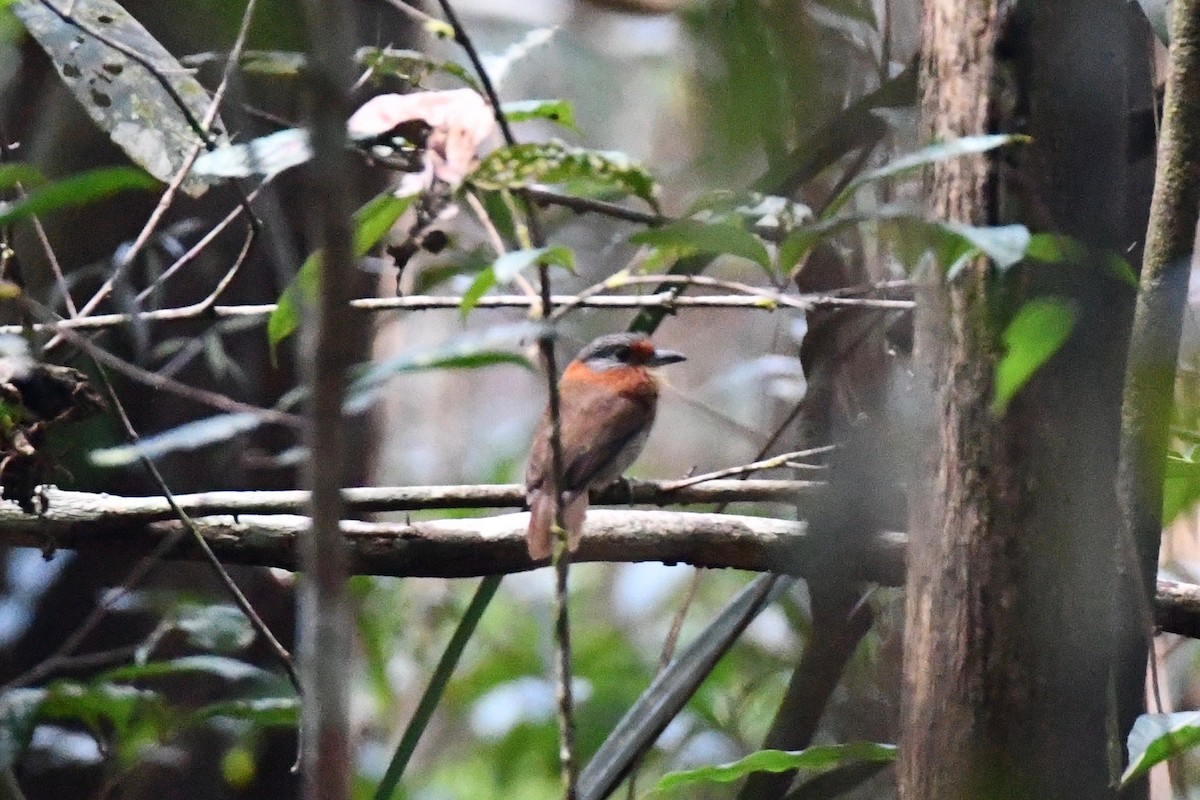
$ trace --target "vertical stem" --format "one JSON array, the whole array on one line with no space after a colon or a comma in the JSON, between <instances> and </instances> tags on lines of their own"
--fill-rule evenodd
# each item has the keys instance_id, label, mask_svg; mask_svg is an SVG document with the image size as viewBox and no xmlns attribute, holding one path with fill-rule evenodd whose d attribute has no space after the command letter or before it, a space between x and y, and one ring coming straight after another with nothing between
<instances>
[{"instance_id":1,"label":"vertical stem","mask_svg":"<svg viewBox=\"0 0 1200 800\"><path fill-rule=\"evenodd\" d=\"M344 423L341 412L347 368L360 341L350 309L353 279L350 166L345 144L348 111L346 89L351 83L351 18L344 5L336 0L306 0L305 9L310 38L311 133L314 152L310 190L310 228L323 253L315 308L306 328L305 366L311 395L307 435L310 452L306 480L311 490L312 533L301 538L301 562L304 573L301 595L301 659L305 698L301 725L305 798L312 800L341 800L350 796L351 762L348 727L349 684L352 625L346 592L347 560L340 531L342 508L341 492L346 463Z\"/></svg>"}]
</instances>

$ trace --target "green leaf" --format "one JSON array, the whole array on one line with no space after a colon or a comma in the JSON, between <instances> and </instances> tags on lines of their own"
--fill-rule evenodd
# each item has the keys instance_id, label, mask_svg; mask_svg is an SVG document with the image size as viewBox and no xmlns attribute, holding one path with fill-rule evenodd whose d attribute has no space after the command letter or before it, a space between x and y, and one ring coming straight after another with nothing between
<instances>
[{"instance_id":1,"label":"green leaf","mask_svg":"<svg viewBox=\"0 0 1200 800\"><path fill-rule=\"evenodd\" d=\"M0 205L0 225L37 215L41 215L63 208L88 204L128 190L145 190L157 188L160 184L154 177L139 169L131 167L104 167L87 171L43 186L31 192L23 199Z\"/></svg>"},{"instance_id":2,"label":"green leaf","mask_svg":"<svg viewBox=\"0 0 1200 800\"><path fill-rule=\"evenodd\" d=\"M1128 738L1129 765L1121 778L1122 788L1147 772L1151 767L1196 747L1200 742L1200 712L1190 711L1165 714L1142 714L1136 719Z\"/></svg>"},{"instance_id":3,"label":"green leaf","mask_svg":"<svg viewBox=\"0 0 1200 800\"><path fill-rule=\"evenodd\" d=\"M478 302L497 282L494 266L489 266L481 271L476 277L463 295L459 305L460 316L465 320L470 311L476 306Z\"/></svg>"},{"instance_id":4,"label":"green leaf","mask_svg":"<svg viewBox=\"0 0 1200 800\"><path fill-rule=\"evenodd\" d=\"M656 791L666 791L697 782L712 782L729 783L756 772L783 772L793 770L824 770L856 762L893 762L896 757L896 749L894 745L865 742L853 742L841 745L815 746L799 751L760 750L730 764L710 766L666 774L657 784Z\"/></svg>"},{"instance_id":5,"label":"green leaf","mask_svg":"<svg viewBox=\"0 0 1200 800\"><path fill-rule=\"evenodd\" d=\"M718 253L734 255L753 261L769 271L771 267L770 255L761 239L737 225L725 222L707 223L694 220L682 220L664 226L639 232L630 237L631 243L655 246L661 248L674 248L687 253Z\"/></svg>"},{"instance_id":6,"label":"green leaf","mask_svg":"<svg viewBox=\"0 0 1200 800\"><path fill-rule=\"evenodd\" d=\"M504 283L510 282L523 270L536 264L543 264L562 267L573 273L575 269L575 258L572 250L561 244L542 248L511 251L500 256L492 265L497 282Z\"/></svg>"},{"instance_id":7,"label":"green leaf","mask_svg":"<svg viewBox=\"0 0 1200 800\"><path fill-rule=\"evenodd\" d=\"M343 408L346 414L356 414L366 410L374 400L377 393L390 378L399 374L434 369L474 369L499 365L517 365L533 371L535 367L520 353L499 348L529 335L534 328L526 323L512 326L501 326L463 335L442 346L403 353L393 358L372 365L363 371L351 382Z\"/></svg>"},{"instance_id":8,"label":"green leaf","mask_svg":"<svg viewBox=\"0 0 1200 800\"><path fill-rule=\"evenodd\" d=\"M552 141L544 143L528 143L499 148L485 158L467 179L482 189L522 188L534 184L560 184L576 182L590 183L609 190L637 196L656 208L657 184L644 169L625 154L572 147L560 142Z\"/></svg>"},{"instance_id":9,"label":"green leaf","mask_svg":"<svg viewBox=\"0 0 1200 800\"><path fill-rule=\"evenodd\" d=\"M296 331L299 325L301 305L306 300L315 299L320 267L320 251L315 251L305 260L292 283L282 293L267 323L267 332L273 360L276 354L279 343ZM354 255L361 258L387 233L399 218L412 204L417 195L396 197L387 191L370 200L354 214L355 235Z\"/></svg>"},{"instance_id":10,"label":"green leaf","mask_svg":"<svg viewBox=\"0 0 1200 800\"><path fill-rule=\"evenodd\" d=\"M253 644L256 633L243 611L235 606L227 604L195 605L188 604L180 608L175 619L171 623L172 628L185 634L188 644L202 650L223 653L237 652Z\"/></svg>"},{"instance_id":11,"label":"green leaf","mask_svg":"<svg viewBox=\"0 0 1200 800\"><path fill-rule=\"evenodd\" d=\"M1040 367L1062 347L1074 326L1076 315L1072 307L1061 299L1039 298L1028 302L1019 310L1004 332L1003 338L1006 351L995 367L995 393L992 405L992 413L1002 415L1012 398L1036 371Z\"/></svg>"},{"instance_id":12,"label":"green leaf","mask_svg":"<svg viewBox=\"0 0 1200 800\"><path fill-rule=\"evenodd\" d=\"M831 201L823 213L823 217L832 217L851 199L857 190L868 183L885 178L895 177L921 169L928 165L954 158L983 153L1010 143L1026 142L1030 137L1014 134L994 134L965 137L931 145L915 152L895 159L879 168L864 173L855 179Z\"/></svg>"},{"instance_id":13,"label":"green leaf","mask_svg":"<svg viewBox=\"0 0 1200 800\"><path fill-rule=\"evenodd\" d=\"M508 283L515 279L518 274L528 267L541 263L560 266L574 273L575 259L573 251L561 244L542 248L511 251L500 256L491 265L480 272L464 294L460 306L460 314L464 319L486 293L498 283Z\"/></svg>"},{"instance_id":14,"label":"green leaf","mask_svg":"<svg viewBox=\"0 0 1200 800\"><path fill-rule=\"evenodd\" d=\"M1026 256L1031 259L1049 263L1059 263L1067 261L1082 261L1086 251L1080 242L1069 236L1045 232L1032 235L1026 249Z\"/></svg>"},{"instance_id":15,"label":"green leaf","mask_svg":"<svg viewBox=\"0 0 1200 800\"><path fill-rule=\"evenodd\" d=\"M402 736L374 795L374 800L389 800L393 795L416 747L443 695L453 673L484 612L487 608L500 585L503 576L488 576L481 580L471 601L441 656L413 715Z\"/></svg>"},{"instance_id":16,"label":"green leaf","mask_svg":"<svg viewBox=\"0 0 1200 800\"><path fill-rule=\"evenodd\" d=\"M246 720L260 727L292 727L298 724L300 704L298 698L286 697L270 697L247 700L225 701L212 704L197 709L193 716L202 719L222 717Z\"/></svg>"},{"instance_id":17,"label":"green leaf","mask_svg":"<svg viewBox=\"0 0 1200 800\"><path fill-rule=\"evenodd\" d=\"M101 675L101 680L108 682L119 681L129 681L178 675L192 675L198 673L210 674L231 681L237 681L266 678L271 674L261 668L240 660L217 655L197 655L182 657L170 660L128 665L109 670Z\"/></svg>"},{"instance_id":18,"label":"green leaf","mask_svg":"<svg viewBox=\"0 0 1200 800\"><path fill-rule=\"evenodd\" d=\"M429 75L435 72L440 72L451 75L477 91L482 91L477 81L464 67L456 62L434 59L418 51L392 48L363 47L356 50L356 58L359 63L381 74L394 76L411 84L419 84ZM449 38L453 38L452 31Z\"/></svg>"},{"instance_id":19,"label":"green leaf","mask_svg":"<svg viewBox=\"0 0 1200 800\"><path fill-rule=\"evenodd\" d=\"M50 687L39 708L39 715L45 719L81 722L98 735L109 725L118 738L122 738L143 718L160 716L164 708L161 696L155 692L101 680L93 685L84 685L72 682L55 683Z\"/></svg>"},{"instance_id":20,"label":"green leaf","mask_svg":"<svg viewBox=\"0 0 1200 800\"><path fill-rule=\"evenodd\" d=\"M1023 225L1017 224L998 226L980 227L949 223L942 223L947 230L963 239L973 248L989 257L1001 272L1018 263L1024 258L1031 239L1028 229Z\"/></svg>"},{"instance_id":21,"label":"green leaf","mask_svg":"<svg viewBox=\"0 0 1200 800\"><path fill-rule=\"evenodd\" d=\"M555 123L573 130L577 130L573 107L569 101L558 99L548 99L544 100L527 100L504 103L501 107L502 112L509 122L519 122L540 119Z\"/></svg>"},{"instance_id":22,"label":"green leaf","mask_svg":"<svg viewBox=\"0 0 1200 800\"><path fill-rule=\"evenodd\" d=\"M1175 454L1170 454L1165 464L1163 490L1163 511L1162 520L1164 525L1172 522L1181 514L1193 508L1200 499L1200 462Z\"/></svg>"},{"instance_id":23,"label":"green leaf","mask_svg":"<svg viewBox=\"0 0 1200 800\"><path fill-rule=\"evenodd\" d=\"M183 450L192 450L228 439L261 426L264 421L263 416L254 412L237 412L217 415L187 423L155 435L142 438L136 443L94 450L88 455L92 463L102 467L115 467L126 466L143 458L155 459L171 453Z\"/></svg>"},{"instance_id":24,"label":"green leaf","mask_svg":"<svg viewBox=\"0 0 1200 800\"><path fill-rule=\"evenodd\" d=\"M13 162L0 165L0 188L8 189L22 183L26 189L46 183L47 179L41 171L32 165L22 162Z\"/></svg>"}]
</instances>

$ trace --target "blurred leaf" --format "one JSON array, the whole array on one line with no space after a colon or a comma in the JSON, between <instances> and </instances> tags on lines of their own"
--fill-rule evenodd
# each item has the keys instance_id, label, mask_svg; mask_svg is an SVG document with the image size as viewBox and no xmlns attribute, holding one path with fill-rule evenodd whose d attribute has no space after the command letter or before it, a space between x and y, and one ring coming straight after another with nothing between
<instances>
[{"instance_id":1,"label":"blurred leaf","mask_svg":"<svg viewBox=\"0 0 1200 800\"><path fill-rule=\"evenodd\" d=\"M1060 349L1069 336L1074 326L1076 315L1072 307L1062 299L1041 298L1028 301L1017 313L1004 332L1003 341L1006 351L995 367L995 393L991 411L997 415L1003 414L1014 395L1043 364Z\"/></svg>"},{"instance_id":2,"label":"blurred leaf","mask_svg":"<svg viewBox=\"0 0 1200 800\"><path fill-rule=\"evenodd\" d=\"M756 772L784 772L794 770L823 770L851 763L868 762L894 762L897 748L893 745L864 742L853 742L841 745L814 746L801 751L759 750L731 764L708 766L667 774L657 783L656 791L665 791L700 782L712 782L729 783Z\"/></svg>"},{"instance_id":3,"label":"blurred leaf","mask_svg":"<svg viewBox=\"0 0 1200 800\"><path fill-rule=\"evenodd\" d=\"M1026 251L1026 257L1039 261L1053 263L1082 260L1086 252L1082 244L1070 236L1052 233L1039 233L1031 235Z\"/></svg>"},{"instance_id":4,"label":"blurred leaf","mask_svg":"<svg viewBox=\"0 0 1200 800\"><path fill-rule=\"evenodd\" d=\"M223 145L200 155L192 165L191 174L208 178L242 178L254 175L271 176L311 160L313 154L307 129L288 128L241 143Z\"/></svg>"},{"instance_id":5,"label":"blurred leaf","mask_svg":"<svg viewBox=\"0 0 1200 800\"><path fill-rule=\"evenodd\" d=\"M1170 11L1172 0L1137 0L1159 40L1165 45L1169 45L1170 39L1170 22L1171 16Z\"/></svg>"},{"instance_id":6,"label":"blurred leaf","mask_svg":"<svg viewBox=\"0 0 1200 800\"><path fill-rule=\"evenodd\" d=\"M1135 290L1140 290L1140 282L1138 277L1129 261L1115 253L1110 253L1105 256L1105 266L1110 273L1119 280Z\"/></svg>"},{"instance_id":7,"label":"blurred leaf","mask_svg":"<svg viewBox=\"0 0 1200 800\"><path fill-rule=\"evenodd\" d=\"M47 3L22 0L11 5L14 12L45 51L68 88L90 116L133 161L159 180L167 183L182 166L189 151L202 140L178 105L184 103L193 121L200 122L212 100L200 83L118 3L111 0L78 0L71 4L72 16L79 24L70 23ZM158 76L92 34L91 30L122 44L156 67ZM196 197L208 188L203 181L189 177L183 183L184 190ZM219 144L227 141L223 134L214 139ZM224 128L218 120L215 129Z\"/></svg>"},{"instance_id":8,"label":"blurred leaf","mask_svg":"<svg viewBox=\"0 0 1200 800\"><path fill-rule=\"evenodd\" d=\"M1121 778L1121 787L1127 786L1134 780L1146 773L1153 766L1194 748L1200 743L1200 712L1189 711L1163 714L1143 714L1137 717L1128 737L1128 757L1129 765Z\"/></svg>"},{"instance_id":9,"label":"blurred leaf","mask_svg":"<svg viewBox=\"0 0 1200 800\"><path fill-rule=\"evenodd\" d=\"M100 677L104 681L128 681L200 673L209 674L230 681L241 681L268 677L270 673L259 667L236 659L214 655L194 655L169 660L127 665L109 670Z\"/></svg>"},{"instance_id":10,"label":"blurred leaf","mask_svg":"<svg viewBox=\"0 0 1200 800\"><path fill-rule=\"evenodd\" d=\"M855 192L865 184L888 177L895 177L921 169L928 165L954 158L983 153L1007 144L1028 141L1028 137L1014 134L995 134L965 137L932 145L910 154L896 158L884 166L864 173L854 180L830 202L823 213L823 217L832 217L852 198Z\"/></svg>"},{"instance_id":11,"label":"blurred leaf","mask_svg":"<svg viewBox=\"0 0 1200 800\"><path fill-rule=\"evenodd\" d=\"M786 795L783 800L831 800L856 788L889 766L887 762L852 762L829 770L806 780Z\"/></svg>"},{"instance_id":12,"label":"blurred leaf","mask_svg":"<svg viewBox=\"0 0 1200 800\"><path fill-rule=\"evenodd\" d=\"M316 293L320 266L320 250L310 255L302 265L296 277L280 296L277 306L268 319L267 330L272 357L276 355L278 344L298 328L302 301L314 299ZM355 233L354 255L361 258L386 234L416 198L415 194L397 198L388 191L370 200L354 214Z\"/></svg>"},{"instance_id":13,"label":"blurred leaf","mask_svg":"<svg viewBox=\"0 0 1200 800\"><path fill-rule=\"evenodd\" d=\"M43 186L31 192L23 199L0 205L0 225L37 215L42 215L62 208L89 204L128 190L156 189L159 185L155 179L142 170L130 167L103 167L77 174Z\"/></svg>"},{"instance_id":14,"label":"blurred leaf","mask_svg":"<svg viewBox=\"0 0 1200 800\"><path fill-rule=\"evenodd\" d=\"M217 415L181 425L158 434L142 438L135 444L98 449L91 452L90 459L93 464L104 467L127 466L143 457L153 459L181 450L192 450L228 439L261 426L264 421L262 415L252 412L238 412Z\"/></svg>"},{"instance_id":15,"label":"blurred leaf","mask_svg":"<svg viewBox=\"0 0 1200 800\"><path fill-rule=\"evenodd\" d=\"M10 770L21 757L27 747L35 727L40 706L47 693L45 689L17 688L6 691L0 697L0 770Z\"/></svg>"},{"instance_id":16,"label":"blurred leaf","mask_svg":"<svg viewBox=\"0 0 1200 800\"><path fill-rule=\"evenodd\" d=\"M362 47L355 53L359 63L379 73L393 76L414 84L419 84L429 75L435 72L442 72L453 76L477 91L481 91L481 87L472 75L457 62L434 59L418 51L388 48Z\"/></svg>"},{"instance_id":17,"label":"blurred leaf","mask_svg":"<svg viewBox=\"0 0 1200 800\"><path fill-rule=\"evenodd\" d=\"M639 165L623 153L590 150L568 146L560 142L520 144L499 148L484 158L467 180L484 189L519 188L533 184L563 184L577 181L593 183L624 194L633 194L656 208L657 186L653 178Z\"/></svg>"},{"instance_id":18,"label":"blurred leaf","mask_svg":"<svg viewBox=\"0 0 1200 800\"><path fill-rule=\"evenodd\" d=\"M189 605L182 607L172 624L174 628L186 634L188 643L192 646L203 650L225 653L240 651L250 646L256 637L255 630L241 609L229 604L207 604L203 605Z\"/></svg>"},{"instance_id":19,"label":"blurred leaf","mask_svg":"<svg viewBox=\"0 0 1200 800\"><path fill-rule=\"evenodd\" d=\"M510 326L499 326L459 336L440 346L403 353L390 359L373 364L358 373L347 389L347 397L343 407L346 414L356 414L365 411L374 400L377 393L392 376L405 373L433 369L471 369L508 364L534 370L533 365L522 354L500 348L515 344L530 335L535 326L521 324Z\"/></svg>"},{"instance_id":20,"label":"blurred leaf","mask_svg":"<svg viewBox=\"0 0 1200 800\"><path fill-rule=\"evenodd\" d=\"M8 189L22 183L26 189L43 184L47 182L45 175L37 168L24 162L12 162L0 164L0 188Z\"/></svg>"},{"instance_id":21,"label":"blurred leaf","mask_svg":"<svg viewBox=\"0 0 1200 800\"><path fill-rule=\"evenodd\" d=\"M770 256L764 244L757 236L734 224L723 222L708 224L692 220L682 220L661 227L640 231L629 238L632 243L667 248L677 248L686 254L697 253L718 253L734 255L753 261L769 271L771 267Z\"/></svg>"},{"instance_id":22,"label":"blurred leaf","mask_svg":"<svg viewBox=\"0 0 1200 800\"><path fill-rule=\"evenodd\" d=\"M467 644L473 635L480 619L487 608L500 585L503 576L488 576L481 580L471 601L441 656L432 676L394 753L374 795L375 800L388 800L393 796L406 767L432 715L438 704Z\"/></svg>"},{"instance_id":23,"label":"blurred leaf","mask_svg":"<svg viewBox=\"0 0 1200 800\"><path fill-rule=\"evenodd\" d=\"M224 701L203 706L193 713L193 717L201 719L220 717L246 720L259 727L292 727L298 725L300 706L300 702L297 698L285 697L269 697L247 700Z\"/></svg>"},{"instance_id":24,"label":"blurred leaf","mask_svg":"<svg viewBox=\"0 0 1200 800\"><path fill-rule=\"evenodd\" d=\"M1165 466L1163 492L1163 512L1162 520L1164 525L1171 523L1181 514L1193 508L1200 499L1200 463L1178 454L1169 454Z\"/></svg>"},{"instance_id":25,"label":"blurred leaf","mask_svg":"<svg viewBox=\"0 0 1200 800\"><path fill-rule=\"evenodd\" d=\"M470 286L463 294L459 307L461 317L465 320L470 311L476 306L478 302L497 282L494 266L489 266L478 274Z\"/></svg>"},{"instance_id":26,"label":"blurred leaf","mask_svg":"<svg viewBox=\"0 0 1200 800\"><path fill-rule=\"evenodd\" d=\"M946 230L960 237L978 251L988 256L1001 272L1018 263L1024 258L1031 239L1030 233L1024 225L1016 224L983 227L971 226L953 223L940 223Z\"/></svg>"},{"instance_id":27,"label":"blurred leaf","mask_svg":"<svg viewBox=\"0 0 1200 800\"><path fill-rule=\"evenodd\" d=\"M51 685L39 708L40 718L62 721L81 721L94 733L101 734L107 723L118 738L123 738L144 717L157 718L162 716L165 708L159 693L101 680L89 686L66 681Z\"/></svg>"},{"instance_id":28,"label":"blurred leaf","mask_svg":"<svg viewBox=\"0 0 1200 800\"><path fill-rule=\"evenodd\" d=\"M493 264L493 269L497 281L503 283L511 282L523 270L536 264L543 264L562 267L573 273L575 269L575 255L569 248L561 244L547 247L512 251L499 256Z\"/></svg>"},{"instance_id":29,"label":"blurred leaf","mask_svg":"<svg viewBox=\"0 0 1200 800\"><path fill-rule=\"evenodd\" d=\"M502 104L501 110L509 122L519 122L540 119L555 123L573 130L577 130L573 108L570 102L562 99L549 99L545 100L529 100L515 101Z\"/></svg>"},{"instance_id":30,"label":"blurred leaf","mask_svg":"<svg viewBox=\"0 0 1200 800\"><path fill-rule=\"evenodd\" d=\"M759 612L795 583L795 578L773 574L762 574L749 582L664 670L659 672L606 738L579 775L579 800L602 800L614 791L635 760L647 750L713 671L715 666Z\"/></svg>"}]
</instances>

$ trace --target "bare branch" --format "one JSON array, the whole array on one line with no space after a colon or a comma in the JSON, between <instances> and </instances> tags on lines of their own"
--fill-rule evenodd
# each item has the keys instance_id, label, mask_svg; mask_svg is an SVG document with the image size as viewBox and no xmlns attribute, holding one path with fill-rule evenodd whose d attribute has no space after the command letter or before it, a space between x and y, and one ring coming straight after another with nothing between
<instances>
[{"instance_id":1,"label":"bare branch","mask_svg":"<svg viewBox=\"0 0 1200 800\"><path fill-rule=\"evenodd\" d=\"M755 309L770 312L782 308L805 311L818 308L837 307L875 308L885 310L911 310L913 301L881 298L847 297L831 295L720 295L680 296L668 291L638 296L600 295L582 299L572 295L553 295L550 300L553 306L564 306L613 309L662 308L672 310L703 308ZM275 311L276 304L210 305L203 302L190 306L155 310L131 314L103 314L32 325L33 330L40 332L100 329L127 325L135 321L170 321L191 319L207 315L218 318L249 317L267 317ZM412 295L404 297L359 298L351 302L351 307L360 311L379 312L398 310L458 310L463 300L460 296ZM526 309L540 304L540 299L521 295L490 295L479 299L474 309ZM19 334L24 330L20 325L0 325L0 333Z\"/></svg>"}]
</instances>

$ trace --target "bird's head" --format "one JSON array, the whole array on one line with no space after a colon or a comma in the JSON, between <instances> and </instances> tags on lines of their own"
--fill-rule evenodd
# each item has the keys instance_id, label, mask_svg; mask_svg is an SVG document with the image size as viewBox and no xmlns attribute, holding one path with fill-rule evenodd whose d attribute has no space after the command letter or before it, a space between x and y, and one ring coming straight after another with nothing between
<instances>
[{"instance_id":1,"label":"bird's head","mask_svg":"<svg viewBox=\"0 0 1200 800\"><path fill-rule=\"evenodd\" d=\"M671 350L657 349L649 338L642 334L630 333L617 333L599 337L581 350L575 360L596 371L601 371L621 367L656 367L684 361L686 356Z\"/></svg>"}]
</instances>

